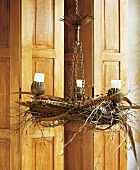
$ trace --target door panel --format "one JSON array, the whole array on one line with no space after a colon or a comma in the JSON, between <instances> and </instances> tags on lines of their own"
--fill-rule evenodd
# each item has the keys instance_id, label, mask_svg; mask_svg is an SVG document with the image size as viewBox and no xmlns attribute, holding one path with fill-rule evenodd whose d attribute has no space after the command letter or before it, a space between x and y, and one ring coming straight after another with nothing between
<instances>
[{"instance_id":1,"label":"door panel","mask_svg":"<svg viewBox=\"0 0 140 170\"><path fill-rule=\"evenodd\" d=\"M33 37L33 46L35 47L41 46L50 49L48 48L52 49L54 46L54 16L55 4L54 0L47 1L45 0L37 0L35 1L34 2L34 7L33 11L35 15L34 15Z\"/></svg>"},{"instance_id":2,"label":"door panel","mask_svg":"<svg viewBox=\"0 0 140 170\"><path fill-rule=\"evenodd\" d=\"M9 0L4 0L6 1L0 1L0 10L1 8L0 13L0 22L1 20L0 28L1 32L0 33L0 46L3 47L7 47L5 48L9 47L10 43L10 39L9 35L10 37L10 31L9 33L10 27L10 23L9 21L10 17L10 13L9 8L10 10L10 4Z\"/></svg>"},{"instance_id":3,"label":"door panel","mask_svg":"<svg viewBox=\"0 0 140 170\"><path fill-rule=\"evenodd\" d=\"M54 163L53 156L54 154L53 149L54 151L53 145L54 147L54 139L53 137L49 137L45 139L44 139L43 143L40 139L34 138L32 142L33 142L33 169L45 169L47 167L49 169L54 169L53 165ZM41 155L39 151L43 151L41 153Z\"/></svg>"},{"instance_id":4,"label":"door panel","mask_svg":"<svg viewBox=\"0 0 140 170\"><path fill-rule=\"evenodd\" d=\"M98 133L94 133L94 169L103 170L109 170L107 169L116 170L126 170L127 168L127 161L126 156L127 152L126 147L126 143L124 142L123 144L122 142L124 139L124 133L123 133L118 130L113 134L111 135L109 131L100 132ZM121 147L120 145L121 143Z\"/></svg>"},{"instance_id":5,"label":"door panel","mask_svg":"<svg viewBox=\"0 0 140 170\"><path fill-rule=\"evenodd\" d=\"M40 170L46 169L48 170L63 169L63 155L62 157L63 151L63 141L62 143L63 137L63 129L62 127L50 128L43 128L38 126L34 127L35 126L27 127L25 128L22 134L22 169L25 170L28 168L28 169L35 170L35 169Z\"/></svg>"},{"instance_id":6,"label":"door panel","mask_svg":"<svg viewBox=\"0 0 140 170\"><path fill-rule=\"evenodd\" d=\"M0 74L1 72L0 79L1 84L0 87L0 95L1 93L0 98L1 103L0 106L1 106L0 109L0 128L9 128L10 123L9 118L10 114L9 109L10 105L9 101L10 87L9 88L10 84L10 76L9 78L10 74L9 75L10 71L10 62L9 57L5 58L7 57L3 58L1 56L0 61Z\"/></svg>"},{"instance_id":7,"label":"door panel","mask_svg":"<svg viewBox=\"0 0 140 170\"><path fill-rule=\"evenodd\" d=\"M64 169L67 170L88 170L86 169L93 170L94 168L94 161L93 157L94 147L93 142L94 144L93 131L89 130L90 131L83 131L79 132L75 137L75 135L81 126L79 125L81 124L73 123L67 123L65 126L64 130L65 134L65 145L66 143L65 150L65 159L64 161L65 165ZM71 142L68 141L72 140ZM72 139L73 137L73 140Z\"/></svg>"}]
</instances>

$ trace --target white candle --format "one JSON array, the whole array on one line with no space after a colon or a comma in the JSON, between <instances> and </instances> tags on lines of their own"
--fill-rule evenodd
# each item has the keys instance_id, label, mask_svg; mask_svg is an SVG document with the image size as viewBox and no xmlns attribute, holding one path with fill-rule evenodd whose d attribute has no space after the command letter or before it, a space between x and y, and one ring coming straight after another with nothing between
<instances>
[{"instance_id":1,"label":"white candle","mask_svg":"<svg viewBox=\"0 0 140 170\"><path fill-rule=\"evenodd\" d=\"M44 82L44 78L45 74L41 73L35 73L34 77L34 81L40 82Z\"/></svg>"},{"instance_id":2,"label":"white candle","mask_svg":"<svg viewBox=\"0 0 140 170\"><path fill-rule=\"evenodd\" d=\"M111 88L116 88L121 89L121 80L111 80Z\"/></svg>"},{"instance_id":3,"label":"white candle","mask_svg":"<svg viewBox=\"0 0 140 170\"><path fill-rule=\"evenodd\" d=\"M82 81L84 80L76 80L77 87L82 87Z\"/></svg>"}]
</instances>

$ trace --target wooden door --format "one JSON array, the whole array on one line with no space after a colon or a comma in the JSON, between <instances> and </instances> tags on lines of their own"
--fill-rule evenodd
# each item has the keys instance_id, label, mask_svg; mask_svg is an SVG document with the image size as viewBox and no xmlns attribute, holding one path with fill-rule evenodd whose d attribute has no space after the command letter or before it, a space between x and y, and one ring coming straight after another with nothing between
<instances>
[{"instance_id":1,"label":"wooden door","mask_svg":"<svg viewBox=\"0 0 140 170\"><path fill-rule=\"evenodd\" d=\"M46 94L58 96L63 97L64 75L64 37L64 24L58 20L65 15L63 14L64 8L64 4L63 0L48 0L50 1L42 0L23 0L22 3L22 60L22 91L30 91L31 84L34 78L34 72L40 72L45 74L45 78ZM49 128L44 128L40 126L35 127L30 125L26 127L21 135L22 141L22 166L21 166L23 170L29 169L30 170L45 170L43 169L52 170L63 169L63 127ZM22 95L22 101L29 100L28 96Z\"/></svg>"},{"instance_id":2,"label":"wooden door","mask_svg":"<svg viewBox=\"0 0 140 170\"><path fill-rule=\"evenodd\" d=\"M3 170L11 170L20 169L20 142L19 131L18 129L17 133L13 132L16 128L15 124L19 124L19 116L15 116L19 113L19 109L15 102L19 100L19 95L15 95L11 93L19 91L20 83L20 36L19 32L20 28L20 1L16 0L1 0L0 3L0 169Z\"/></svg>"},{"instance_id":3,"label":"wooden door","mask_svg":"<svg viewBox=\"0 0 140 170\"><path fill-rule=\"evenodd\" d=\"M118 0L94 0L94 18L95 16L94 25L94 85L95 96L102 93L105 94L111 86L111 80L118 79L122 81L122 91L125 95L127 84L126 80L127 78L127 68L128 70L127 63L127 0L120 1ZM114 135L113 140L109 137L109 133L110 132L106 131L102 133L94 134L95 141L94 146L94 159L95 163L94 167L96 166L98 170L105 170L109 169L116 170L120 169L121 170L127 170L127 158L126 160L127 151L124 144L118 149L117 148L124 139L123 133L118 129ZM97 157L100 155L100 158Z\"/></svg>"}]
</instances>

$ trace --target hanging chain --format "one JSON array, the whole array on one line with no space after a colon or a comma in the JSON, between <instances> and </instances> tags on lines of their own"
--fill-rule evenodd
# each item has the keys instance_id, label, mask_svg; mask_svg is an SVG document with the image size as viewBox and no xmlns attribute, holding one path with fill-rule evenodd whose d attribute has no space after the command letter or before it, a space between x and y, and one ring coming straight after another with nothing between
<instances>
[{"instance_id":1,"label":"hanging chain","mask_svg":"<svg viewBox=\"0 0 140 170\"><path fill-rule=\"evenodd\" d=\"M74 45L74 51L75 61L75 65L74 69L75 67L74 72L74 99L77 100L77 85L76 81L77 79L78 65L78 50L77 52L78 48L78 45L76 41Z\"/></svg>"},{"instance_id":2,"label":"hanging chain","mask_svg":"<svg viewBox=\"0 0 140 170\"><path fill-rule=\"evenodd\" d=\"M85 86L84 71L84 65L83 58L82 43L80 42L79 46L77 42L76 42L74 43L73 44L73 52L72 63L71 74L70 89L70 97L71 101L72 99L74 97L74 101L78 100L77 99L77 84L76 84L78 69L78 50L79 48L80 56L81 73L82 79L82 97L84 101L85 97ZM73 96L72 92L73 92L73 87L74 89L74 96Z\"/></svg>"},{"instance_id":3,"label":"hanging chain","mask_svg":"<svg viewBox=\"0 0 140 170\"><path fill-rule=\"evenodd\" d=\"M84 73L84 66L83 55L82 44L81 41L79 47L80 45L80 57L81 65L81 69L82 83L82 96L84 100L85 98L85 86Z\"/></svg>"},{"instance_id":4,"label":"hanging chain","mask_svg":"<svg viewBox=\"0 0 140 170\"><path fill-rule=\"evenodd\" d=\"M72 98L72 94L73 86L73 82L74 68L74 62L75 58L74 60L74 55L73 53L72 59L72 63L71 72L71 76L70 85L69 94L71 100ZM74 42L73 44L73 49L74 47Z\"/></svg>"},{"instance_id":5,"label":"hanging chain","mask_svg":"<svg viewBox=\"0 0 140 170\"><path fill-rule=\"evenodd\" d=\"M76 4L76 15L78 15L78 0L75 0Z\"/></svg>"},{"instance_id":6,"label":"hanging chain","mask_svg":"<svg viewBox=\"0 0 140 170\"><path fill-rule=\"evenodd\" d=\"M78 51L77 53L78 47L77 49L78 46L76 41L74 44L73 42L73 52L72 63L71 74L70 89L70 97L72 100L72 96L73 86L74 84L74 100L77 100L77 86L76 82L77 78L78 64Z\"/></svg>"}]
</instances>

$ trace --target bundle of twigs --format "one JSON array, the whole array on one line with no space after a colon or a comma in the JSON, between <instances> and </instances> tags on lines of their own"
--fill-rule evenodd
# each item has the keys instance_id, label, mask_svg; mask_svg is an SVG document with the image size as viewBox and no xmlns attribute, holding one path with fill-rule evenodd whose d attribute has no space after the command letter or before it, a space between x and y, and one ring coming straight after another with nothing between
<instances>
[{"instance_id":1,"label":"bundle of twigs","mask_svg":"<svg viewBox=\"0 0 140 170\"><path fill-rule=\"evenodd\" d=\"M64 123L71 121L83 122L89 117L91 113L93 113L89 120L88 119L88 123L90 127L95 126L95 124L102 126L105 125L109 125L109 127L113 126L115 124L120 122L120 117L121 119L123 115L127 121L128 111L129 110L134 107L129 99L125 97L121 100L127 102L128 105L126 107L122 102L116 103L118 102L114 102L114 95L110 96L105 96L99 97L95 99L87 99L86 101L82 101L82 100L74 102L67 99L51 96L45 95L41 95L36 97L31 101L22 102L18 102L20 105L25 106L28 108L28 113L35 117L38 120L42 120L47 122L49 127L49 122L47 121L56 121L54 120L60 121Z\"/></svg>"}]
</instances>

